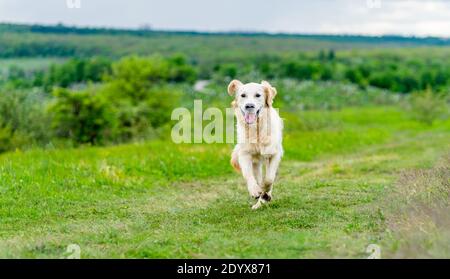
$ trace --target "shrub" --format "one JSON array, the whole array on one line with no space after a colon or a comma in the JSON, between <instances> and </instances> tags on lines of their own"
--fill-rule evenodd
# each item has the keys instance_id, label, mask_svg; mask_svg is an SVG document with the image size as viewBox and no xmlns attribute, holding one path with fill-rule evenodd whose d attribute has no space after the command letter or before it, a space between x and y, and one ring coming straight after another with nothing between
<instances>
[{"instance_id":1,"label":"shrub","mask_svg":"<svg viewBox=\"0 0 450 279\"><path fill-rule=\"evenodd\" d=\"M116 95L113 97L122 98L127 98L135 102L139 102L147 97L149 89L167 82L192 82L196 80L196 73L193 67L187 64L185 58L181 56L175 56L168 59L158 56L144 57L131 56L122 59L112 65L112 73L106 79L110 86L110 88Z\"/></svg>"},{"instance_id":2,"label":"shrub","mask_svg":"<svg viewBox=\"0 0 450 279\"><path fill-rule=\"evenodd\" d=\"M320 76L319 71L319 64L310 62L300 62L296 61L298 62L288 62L281 66L283 68L282 72L284 76L289 77L296 78L302 80L317 78L317 76Z\"/></svg>"},{"instance_id":3,"label":"shrub","mask_svg":"<svg viewBox=\"0 0 450 279\"><path fill-rule=\"evenodd\" d=\"M140 102L146 98L149 89L157 83L168 80L169 76L169 66L168 61L160 57L141 58L134 56L124 58L112 65L112 74L106 78L111 96L112 98L127 99L136 104Z\"/></svg>"},{"instance_id":4,"label":"shrub","mask_svg":"<svg viewBox=\"0 0 450 279\"><path fill-rule=\"evenodd\" d=\"M9 67L8 72L7 79L9 83L9 86L13 88L25 88L29 86L28 81L26 78L26 74L25 70L15 65Z\"/></svg>"},{"instance_id":5,"label":"shrub","mask_svg":"<svg viewBox=\"0 0 450 279\"><path fill-rule=\"evenodd\" d=\"M57 136L64 138L68 138L79 144L87 143L94 144L100 144L113 138L115 123L115 118L111 107L105 98L98 94L90 88L84 91L78 92L60 88L52 92L55 98L54 102L50 105L49 110L53 117L53 126Z\"/></svg>"},{"instance_id":6,"label":"shrub","mask_svg":"<svg viewBox=\"0 0 450 279\"><path fill-rule=\"evenodd\" d=\"M449 112L449 108L448 99L445 95L434 93L429 88L423 92L414 93L410 96L408 104L408 108L413 118L428 125L430 125L438 118L447 116Z\"/></svg>"},{"instance_id":7,"label":"shrub","mask_svg":"<svg viewBox=\"0 0 450 279\"><path fill-rule=\"evenodd\" d=\"M185 76L182 72L187 70L184 58L176 57L169 60L156 56L147 58L131 57L125 58L113 65L113 71L111 76L107 77L107 83L103 89L102 94L107 97L113 106L118 120L118 135L121 140L127 140L138 137L140 138L144 137L154 129L157 129L170 121L171 110L178 105L179 95L167 85L167 81L184 80L192 77Z\"/></svg>"},{"instance_id":8,"label":"shrub","mask_svg":"<svg viewBox=\"0 0 450 279\"><path fill-rule=\"evenodd\" d=\"M364 79L363 74L357 69L349 68L345 73L345 78L351 82L359 85L363 85L367 82Z\"/></svg>"},{"instance_id":9,"label":"shrub","mask_svg":"<svg viewBox=\"0 0 450 279\"><path fill-rule=\"evenodd\" d=\"M218 72L220 76L225 77L232 79L236 78L238 74L238 68L235 64L227 63L228 64L223 64L218 67Z\"/></svg>"},{"instance_id":10,"label":"shrub","mask_svg":"<svg viewBox=\"0 0 450 279\"><path fill-rule=\"evenodd\" d=\"M7 151L12 150L20 146L23 141L20 136L16 133L8 126L2 126L4 127L0 127L0 153Z\"/></svg>"},{"instance_id":11,"label":"shrub","mask_svg":"<svg viewBox=\"0 0 450 279\"><path fill-rule=\"evenodd\" d=\"M197 72L194 67L188 64L186 58L182 55L175 55L171 57L170 57L168 61L169 63L169 81L174 82L187 82L192 84L193 83L197 80Z\"/></svg>"},{"instance_id":12,"label":"shrub","mask_svg":"<svg viewBox=\"0 0 450 279\"><path fill-rule=\"evenodd\" d=\"M35 144L43 144L49 141L52 135L48 128L50 125L50 120L48 116L45 112L46 97L41 92L33 91L29 92L15 91L9 92L0 92L0 152L22 147L28 145Z\"/></svg>"},{"instance_id":13,"label":"shrub","mask_svg":"<svg viewBox=\"0 0 450 279\"><path fill-rule=\"evenodd\" d=\"M53 127L57 137L68 138L79 144L87 143L94 144L101 144L112 141L118 142L147 137L154 134L154 130L163 126L170 121L171 109L177 105L178 95L168 86L166 82L187 81L193 78L193 73L183 57L177 56L167 59L157 56L144 58L134 56L123 59L113 64L111 73L104 78L105 84L99 88L91 87L83 91L72 91L61 88L54 90L55 100L50 107L50 112L53 118Z\"/></svg>"}]
</instances>

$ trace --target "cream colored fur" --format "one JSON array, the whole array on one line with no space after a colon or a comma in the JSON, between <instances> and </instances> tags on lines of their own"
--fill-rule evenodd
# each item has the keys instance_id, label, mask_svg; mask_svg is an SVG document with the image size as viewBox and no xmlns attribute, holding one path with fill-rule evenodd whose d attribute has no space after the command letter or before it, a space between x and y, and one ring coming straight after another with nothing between
<instances>
[{"instance_id":1,"label":"cream colored fur","mask_svg":"<svg viewBox=\"0 0 450 279\"><path fill-rule=\"evenodd\" d=\"M237 121L237 138L238 142L233 151L231 157L231 164L236 170L241 172L246 181L248 190L250 195L259 200L252 208L257 209L264 203L272 200L272 190L281 158L283 154L282 141L282 135L283 123L276 109L272 107L273 99L277 93L276 89L267 82L242 84L239 80L234 80L229 84L228 89L229 94L236 97L232 103ZM256 121L250 124L246 123L245 116L245 106L250 103L255 105L255 111L259 111Z\"/></svg>"}]
</instances>

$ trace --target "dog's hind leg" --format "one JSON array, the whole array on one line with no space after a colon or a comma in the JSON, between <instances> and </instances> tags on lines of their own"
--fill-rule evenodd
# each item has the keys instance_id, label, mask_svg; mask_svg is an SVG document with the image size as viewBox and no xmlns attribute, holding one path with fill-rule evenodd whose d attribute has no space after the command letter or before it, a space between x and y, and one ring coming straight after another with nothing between
<instances>
[{"instance_id":1,"label":"dog's hind leg","mask_svg":"<svg viewBox=\"0 0 450 279\"><path fill-rule=\"evenodd\" d=\"M233 168L238 172L242 171L239 165L238 152L239 154L239 146L236 146L233 151L232 153L230 162Z\"/></svg>"}]
</instances>

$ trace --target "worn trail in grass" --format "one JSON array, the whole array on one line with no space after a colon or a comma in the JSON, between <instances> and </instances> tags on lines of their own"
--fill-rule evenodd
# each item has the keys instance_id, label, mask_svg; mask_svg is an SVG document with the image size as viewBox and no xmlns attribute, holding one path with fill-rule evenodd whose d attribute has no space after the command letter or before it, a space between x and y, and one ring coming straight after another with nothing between
<instances>
[{"instance_id":1,"label":"worn trail in grass","mask_svg":"<svg viewBox=\"0 0 450 279\"><path fill-rule=\"evenodd\" d=\"M385 213L378 204L388 198L389 190L397 178L399 170L407 168L428 168L450 148L450 134L441 128L420 131L392 133L390 140L377 143L368 143L346 153L320 153L309 161L299 161L290 156L283 160L271 205L256 211L249 210L253 201L249 199L241 176L231 172L228 162L229 148L217 146L165 147L154 142L144 145L57 151L38 151L10 154L2 160L0 224L0 256L5 257L63 257L67 245L74 243L80 245L82 257L191 258L229 257L234 258L249 257L253 258L364 257L367 244L385 242ZM145 153L157 150L167 158L159 160L148 158ZM197 172L198 176L183 176ZM179 156L184 162L176 161Z\"/></svg>"}]
</instances>

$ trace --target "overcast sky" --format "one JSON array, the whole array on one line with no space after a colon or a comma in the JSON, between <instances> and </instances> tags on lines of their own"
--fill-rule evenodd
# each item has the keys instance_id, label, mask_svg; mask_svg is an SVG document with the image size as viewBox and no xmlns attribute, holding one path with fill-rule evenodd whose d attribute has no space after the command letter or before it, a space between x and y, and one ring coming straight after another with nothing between
<instances>
[{"instance_id":1,"label":"overcast sky","mask_svg":"<svg viewBox=\"0 0 450 279\"><path fill-rule=\"evenodd\" d=\"M228 0L222 1L204 0L58 0L0 0L0 22L55 24L59 23L82 26L100 26L136 28L147 24L155 29L214 31L259 31L297 33L360 34L378 35L389 34L450 37L450 1L442 0L338 0L313 0L309 1L289 0ZM76 2L81 1L81 8L68 8L67 2Z\"/></svg>"}]
</instances>

